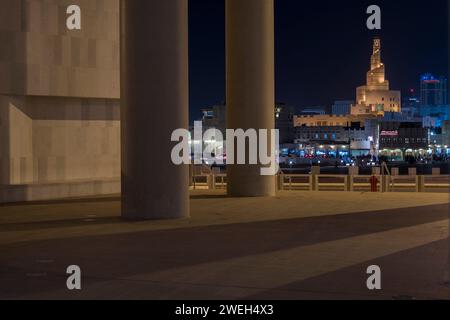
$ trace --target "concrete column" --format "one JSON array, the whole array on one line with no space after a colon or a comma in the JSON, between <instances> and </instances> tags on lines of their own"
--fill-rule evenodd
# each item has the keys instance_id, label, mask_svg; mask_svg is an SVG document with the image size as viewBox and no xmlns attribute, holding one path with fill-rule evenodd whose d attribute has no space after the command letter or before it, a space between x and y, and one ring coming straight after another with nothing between
<instances>
[{"instance_id":1,"label":"concrete column","mask_svg":"<svg viewBox=\"0 0 450 320\"><path fill-rule=\"evenodd\" d=\"M359 167L355 166L350 166L348 169L348 174L354 176L360 175L359 174Z\"/></svg>"},{"instance_id":2,"label":"concrete column","mask_svg":"<svg viewBox=\"0 0 450 320\"><path fill-rule=\"evenodd\" d=\"M349 175L347 176L346 177L346 191L353 192L354 190L354 177L353 175Z\"/></svg>"},{"instance_id":3,"label":"concrete column","mask_svg":"<svg viewBox=\"0 0 450 320\"><path fill-rule=\"evenodd\" d=\"M381 179L380 184L381 182L381 192L385 193L386 192L390 192L390 185L391 177L387 175L383 175L379 178Z\"/></svg>"},{"instance_id":4,"label":"concrete column","mask_svg":"<svg viewBox=\"0 0 450 320\"><path fill-rule=\"evenodd\" d=\"M319 175L312 175L312 182L313 180L312 188L313 190L311 191L320 191L319 180Z\"/></svg>"},{"instance_id":5,"label":"concrete column","mask_svg":"<svg viewBox=\"0 0 450 320\"><path fill-rule=\"evenodd\" d=\"M175 166L171 160L171 149L176 144L171 142L171 135L175 129L188 127L188 11L187 0L121 0L121 99L122 155L122 217L132 219L165 219L187 217L189 210L189 195L188 190L189 170L188 166Z\"/></svg>"},{"instance_id":6,"label":"concrete column","mask_svg":"<svg viewBox=\"0 0 450 320\"><path fill-rule=\"evenodd\" d=\"M311 173L313 176L318 175L322 174L321 173L321 167L319 166L312 166L311 169Z\"/></svg>"},{"instance_id":7,"label":"concrete column","mask_svg":"<svg viewBox=\"0 0 450 320\"><path fill-rule=\"evenodd\" d=\"M211 190L215 190L216 188L216 176L212 173L207 176L207 181L208 189Z\"/></svg>"},{"instance_id":8,"label":"concrete column","mask_svg":"<svg viewBox=\"0 0 450 320\"><path fill-rule=\"evenodd\" d=\"M280 172L279 176L278 177L279 185L278 190L283 191L284 191L284 186L285 176L283 172Z\"/></svg>"},{"instance_id":9,"label":"concrete column","mask_svg":"<svg viewBox=\"0 0 450 320\"><path fill-rule=\"evenodd\" d=\"M311 187L312 191L318 191L318 176L320 175L321 171L321 167L319 166L312 166L311 169Z\"/></svg>"},{"instance_id":10,"label":"concrete column","mask_svg":"<svg viewBox=\"0 0 450 320\"><path fill-rule=\"evenodd\" d=\"M274 82L274 0L226 0L226 22L227 74L226 78L227 124L227 129L267 129L272 130L275 126L274 109L275 105ZM274 196L276 192L276 176L260 176L261 165L227 165L228 183L228 194L232 196Z\"/></svg>"},{"instance_id":11,"label":"concrete column","mask_svg":"<svg viewBox=\"0 0 450 320\"><path fill-rule=\"evenodd\" d=\"M311 175L310 174L308 178L309 184L309 191L314 191L315 189L315 176Z\"/></svg>"},{"instance_id":12,"label":"concrete column","mask_svg":"<svg viewBox=\"0 0 450 320\"><path fill-rule=\"evenodd\" d=\"M425 186L425 176L416 176L416 192L424 192L426 191Z\"/></svg>"}]
</instances>

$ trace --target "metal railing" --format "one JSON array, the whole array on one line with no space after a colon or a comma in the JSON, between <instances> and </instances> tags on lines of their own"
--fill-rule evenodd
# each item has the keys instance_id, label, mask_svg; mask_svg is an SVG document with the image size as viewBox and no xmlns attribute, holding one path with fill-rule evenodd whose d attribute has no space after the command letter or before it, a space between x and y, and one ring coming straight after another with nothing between
<instances>
[{"instance_id":1,"label":"metal railing","mask_svg":"<svg viewBox=\"0 0 450 320\"><path fill-rule=\"evenodd\" d=\"M196 190L217 190L226 189L227 186L226 181L226 174L204 174L200 175L196 175L192 177L192 180L190 184L191 189Z\"/></svg>"},{"instance_id":2,"label":"metal railing","mask_svg":"<svg viewBox=\"0 0 450 320\"><path fill-rule=\"evenodd\" d=\"M278 189L282 191L345 191L350 192L354 191L361 192L372 192L372 183L371 179L373 176L377 177L376 192L450 192L450 175L410 175L404 176L396 175L337 175L319 174L315 175L299 174L281 174L277 176ZM227 183L226 174L211 174L196 175L192 177L191 185L191 189L196 190L222 190L226 189Z\"/></svg>"}]
</instances>

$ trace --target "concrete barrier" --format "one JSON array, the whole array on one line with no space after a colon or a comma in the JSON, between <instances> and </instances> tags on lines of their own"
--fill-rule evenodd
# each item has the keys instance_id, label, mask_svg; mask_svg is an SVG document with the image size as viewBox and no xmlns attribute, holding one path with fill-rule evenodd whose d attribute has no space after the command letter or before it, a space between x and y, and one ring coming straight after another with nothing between
<instances>
[{"instance_id":1,"label":"concrete barrier","mask_svg":"<svg viewBox=\"0 0 450 320\"><path fill-rule=\"evenodd\" d=\"M439 176L441 173L441 169L439 168L433 168L432 171L432 175L435 176Z\"/></svg>"},{"instance_id":2,"label":"concrete barrier","mask_svg":"<svg viewBox=\"0 0 450 320\"><path fill-rule=\"evenodd\" d=\"M320 166L313 166L311 169L311 174L314 175L319 175L321 174L321 170Z\"/></svg>"},{"instance_id":3,"label":"concrete barrier","mask_svg":"<svg viewBox=\"0 0 450 320\"><path fill-rule=\"evenodd\" d=\"M359 167L355 166L350 166L348 169L350 177L351 176L355 176L359 175Z\"/></svg>"},{"instance_id":4,"label":"concrete barrier","mask_svg":"<svg viewBox=\"0 0 450 320\"><path fill-rule=\"evenodd\" d=\"M301 174L286 174L280 173L277 178L277 182L278 190L283 191L334 191L338 190L350 192L354 191L363 192L369 192L371 187L370 182L371 175L351 175ZM450 188L450 175L429 175L425 176L421 175L410 176L406 175L398 176L380 175L376 175L378 182L378 192L449 192ZM208 174L194 177L194 184L193 189L211 190L226 189L226 174L217 174L219 175Z\"/></svg>"},{"instance_id":5,"label":"concrete barrier","mask_svg":"<svg viewBox=\"0 0 450 320\"><path fill-rule=\"evenodd\" d=\"M426 191L425 186L425 177L423 176L417 176L416 179L416 191L419 192L424 192Z\"/></svg>"},{"instance_id":6,"label":"concrete barrier","mask_svg":"<svg viewBox=\"0 0 450 320\"><path fill-rule=\"evenodd\" d=\"M213 190L217 189L216 188L216 184L215 175L213 174L209 174L211 175L208 175L207 179L208 189Z\"/></svg>"},{"instance_id":7,"label":"concrete barrier","mask_svg":"<svg viewBox=\"0 0 450 320\"><path fill-rule=\"evenodd\" d=\"M312 181L311 190L314 191L319 191L318 184L318 175L320 175L320 166L313 166L311 170Z\"/></svg>"},{"instance_id":8,"label":"concrete barrier","mask_svg":"<svg viewBox=\"0 0 450 320\"><path fill-rule=\"evenodd\" d=\"M284 189L285 176L284 173L281 172L278 176L278 189L281 191L285 190Z\"/></svg>"},{"instance_id":9,"label":"concrete barrier","mask_svg":"<svg viewBox=\"0 0 450 320\"><path fill-rule=\"evenodd\" d=\"M354 176L350 175L347 176L346 185L346 191L351 192L355 191L354 190Z\"/></svg>"},{"instance_id":10,"label":"concrete barrier","mask_svg":"<svg viewBox=\"0 0 450 320\"><path fill-rule=\"evenodd\" d=\"M348 175L297 175L295 174L291 175L286 175L284 181L283 190L299 190L330 191L338 189L350 192L354 191L365 192L370 191L370 181L371 175L358 176ZM409 175L400 176L378 175L378 191L383 193L390 192L448 192L450 189L450 176L434 176L430 175L426 176L407 176ZM332 181L328 182L325 180L329 177ZM301 178L302 182L297 181Z\"/></svg>"},{"instance_id":11,"label":"concrete barrier","mask_svg":"<svg viewBox=\"0 0 450 320\"><path fill-rule=\"evenodd\" d=\"M381 185L380 190L381 188L381 192L385 193L387 192L391 192L391 187L390 189L391 183L391 177L387 175L382 175L384 176L380 176L381 180Z\"/></svg>"}]
</instances>

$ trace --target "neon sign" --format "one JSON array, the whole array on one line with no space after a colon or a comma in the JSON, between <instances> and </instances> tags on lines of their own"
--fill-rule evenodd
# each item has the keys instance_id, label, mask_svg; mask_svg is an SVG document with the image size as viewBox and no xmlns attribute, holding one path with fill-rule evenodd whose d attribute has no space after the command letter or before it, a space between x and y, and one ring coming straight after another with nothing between
<instances>
[{"instance_id":1,"label":"neon sign","mask_svg":"<svg viewBox=\"0 0 450 320\"><path fill-rule=\"evenodd\" d=\"M393 131L381 131L380 135L383 136L398 136L399 134L397 130Z\"/></svg>"}]
</instances>

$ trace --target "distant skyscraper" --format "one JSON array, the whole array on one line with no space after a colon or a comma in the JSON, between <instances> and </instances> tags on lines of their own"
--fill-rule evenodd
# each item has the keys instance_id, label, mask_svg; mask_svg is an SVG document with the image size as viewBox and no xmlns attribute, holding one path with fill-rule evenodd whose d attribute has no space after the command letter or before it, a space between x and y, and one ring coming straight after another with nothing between
<instances>
[{"instance_id":1,"label":"distant skyscraper","mask_svg":"<svg viewBox=\"0 0 450 320\"><path fill-rule=\"evenodd\" d=\"M442 76L438 78L429 73L428 73L421 76L420 83L421 94L419 111L421 116L425 118L427 117L436 119L436 126L441 126L442 121L449 120L450 118L450 107L448 104L448 91L447 87L448 83L446 78Z\"/></svg>"},{"instance_id":2,"label":"distant skyscraper","mask_svg":"<svg viewBox=\"0 0 450 320\"><path fill-rule=\"evenodd\" d=\"M275 109L275 128L279 130L279 134L280 144L290 144L294 142L295 137L295 133L293 120L295 113L295 108L287 105L283 103L277 103Z\"/></svg>"},{"instance_id":3,"label":"distant skyscraper","mask_svg":"<svg viewBox=\"0 0 450 320\"><path fill-rule=\"evenodd\" d=\"M203 116L202 120L203 124L203 127L205 130L214 128L219 130L223 133L225 133L226 127L226 108L225 103L220 103L202 110Z\"/></svg>"},{"instance_id":4,"label":"distant skyscraper","mask_svg":"<svg viewBox=\"0 0 450 320\"><path fill-rule=\"evenodd\" d=\"M381 41L379 38L375 38L373 42L373 52L371 58L371 67L367 74L367 84L357 88L357 104L352 107L352 114L357 115L364 115L368 114L377 115L384 115L385 112L401 112L401 91L391 91L390 88L389 81L385 79L385 66L381 60Z\"/></svg>"},{"instance_id":5,"label":"distant skyscraper","mask_svg":"<svg viewBox=\"0 0 450 320\"><path fill-rule=\"evenodd\" d=\"M414 117L418 115L419 115L420 104L420 100L416 94L416 92L414 89L410 89L409 91L408 89L408 94L403 97L402 104L402 113L408 116L409 117Z\"/></svg>"},{"instance_id":6,"label":"distant skyscraper","mask_svg":"<svg viewBox=\"0 0 450 320\"><path fill-rule=\"evenodd\" d=\"M420 84L421 90L421 104L425 106L433 106L444 105L448 104L447 78L443 77L435 78L432 74L428 73L421 76L421 80Z\"/></svg>"}]
</instances>

